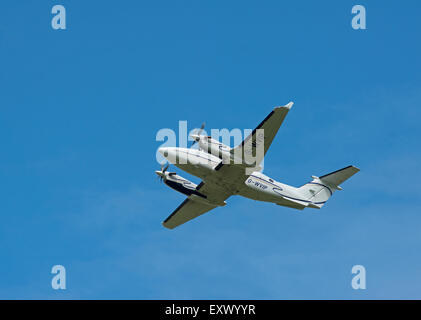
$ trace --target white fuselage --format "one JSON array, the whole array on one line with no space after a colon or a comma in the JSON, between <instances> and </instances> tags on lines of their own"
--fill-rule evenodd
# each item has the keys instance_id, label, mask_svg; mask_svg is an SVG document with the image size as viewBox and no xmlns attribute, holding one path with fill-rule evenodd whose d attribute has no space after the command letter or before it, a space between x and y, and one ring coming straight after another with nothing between
<instances>
[{"instance_id":1,"label":"white fuselage","mask_svg":"<svg viewBox=\"0 0 421 320\"><path fill-rule=\"evenodd\" d=\"M232 180L229 175L223 174L214 169L222 162L221 158L198 149L179 148L174 147L170 148L161 148L160 151L167 160L179 168L197 177L202 179L206 182L209 181L221 188L234 195L240 195L250 199L268 202L272 202L281 205L296 208L303 206L295 201L305 201L295 187L280 183L258 171L253 172L249 175L244 175L241 181ZM245 166L240 168L245 171Z\"/></svg>"}]
</instances>

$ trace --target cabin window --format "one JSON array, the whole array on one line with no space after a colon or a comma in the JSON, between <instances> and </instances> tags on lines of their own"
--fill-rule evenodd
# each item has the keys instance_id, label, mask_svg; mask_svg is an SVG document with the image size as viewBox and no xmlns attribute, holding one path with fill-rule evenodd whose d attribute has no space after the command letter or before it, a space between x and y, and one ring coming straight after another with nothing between
<instances>
[{"instance_id":1,"label":"cabin window","mask_svg":"<svg viewBox=\"0 0 421 320\"><path fill-rule=\"evenodd\" d=\"M274 182L272 178L271 180L269 177L269 181L273 183Z\"/></svg>"}]
</instances>

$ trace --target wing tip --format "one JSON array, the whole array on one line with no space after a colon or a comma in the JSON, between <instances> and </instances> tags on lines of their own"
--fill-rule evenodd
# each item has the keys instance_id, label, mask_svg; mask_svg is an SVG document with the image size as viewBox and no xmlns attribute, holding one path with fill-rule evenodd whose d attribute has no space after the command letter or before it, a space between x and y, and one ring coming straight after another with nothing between
<instances>
[{"instance_id":1,"label":"wing tip","mask_svg":"<svg viewBox=\"0 0 421 320\"><path fill-rule=\"evenodd\" d=\"M168 229L171 229L169 230L176 228L174 227L170 227L166 222L165 220L163 223L162 221L162 226Z\"/></svg>"},{"instance_id":2,"label":"wing tip","mask_svg":"<svg viewBox=\"0 0 421 320\"><path fill-rule=\"evenodd\" d=\"M353 167L357 172L360 171L360 168L357 167L353 165L351 165L352 169Z\"/></svg>"},{"instance_id":3,"label":"wing tip","mask_svg":"<svg viewBox=\"0 0 421 320\"><path fill-rule=\"evenodd\" d=\"M284 108L285 109L290 110L294 104L294 102L290 101L289 103L283 106L279 106L274 108L276 109L280 109Z\"/></svg>"},{"instance_id":4,"label":"wing tip","mask_svg":"<svg viewBox=\"0 0 421 320\"><path fill-rule=\"evenodd\" d=\"M291 109L294 103L295 102L290 101L287 105L283 106L286 107L284 108Z\"/></svg>"}]
</instances>

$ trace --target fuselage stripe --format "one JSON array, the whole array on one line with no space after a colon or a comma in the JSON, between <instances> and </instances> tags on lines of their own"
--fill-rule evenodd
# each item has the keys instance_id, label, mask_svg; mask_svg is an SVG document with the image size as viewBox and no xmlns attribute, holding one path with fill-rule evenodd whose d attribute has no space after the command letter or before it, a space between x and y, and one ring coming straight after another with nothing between
<instances>
[{"instance_id":1,"label":"fuselage stripe","mask_svg":"<svg viewBox=\"0 0 421 320\"><path fill-rule=\"evenodd\" d=\"M296 198L292 197L286 195L276 191L273 189L274 192L284 197L295 200L308 203L319 204L323 204L327 201L319 202L314 202L306 200ZM262 180L260 181L263 181L278 188L280 188L280 186L278 186L270 182L265 180L262 178L252 175L249 176Z\"/></svg>"}]
</instances>

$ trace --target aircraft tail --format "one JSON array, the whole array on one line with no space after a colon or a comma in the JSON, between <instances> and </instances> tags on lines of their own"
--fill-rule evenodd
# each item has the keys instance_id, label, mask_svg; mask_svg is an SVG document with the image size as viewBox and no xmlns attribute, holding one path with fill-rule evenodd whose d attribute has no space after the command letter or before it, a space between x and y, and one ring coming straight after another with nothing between
<instances>
[{"instance_id":1,"label":"aircraft tail","mask_svg":"<svg viewBox=\"0 0 421 320\"><path fill-rule=\"evenodd\" d=\"M316 208L320 209L332 195L336 190L343 190L339 185L341 184L352 176L360 170L352 165L333 172L319 177L314 176L312 181L298 188L298 190L305 199L310 202L309 207Z\"/></svg>"}]
</instances>

